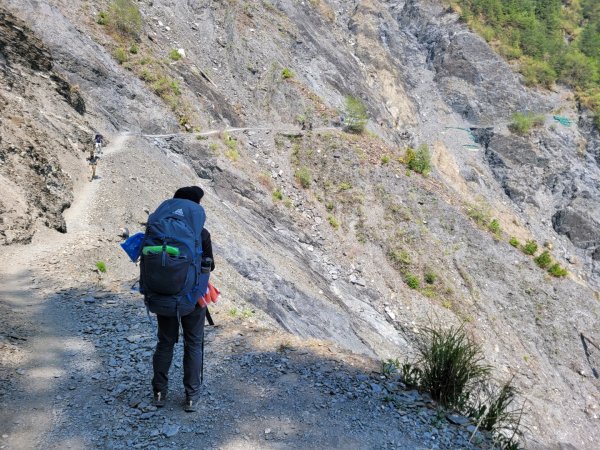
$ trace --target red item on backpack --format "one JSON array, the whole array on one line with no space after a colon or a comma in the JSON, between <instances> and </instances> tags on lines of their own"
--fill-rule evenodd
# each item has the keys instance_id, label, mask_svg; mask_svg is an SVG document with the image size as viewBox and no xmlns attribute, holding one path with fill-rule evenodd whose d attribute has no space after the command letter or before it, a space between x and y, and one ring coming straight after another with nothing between
<instances>
[{"instance_id":1,"label":"red item on backpack","mask_svg":"<svg viewBox=\"0 0 600 450\"><path fill-rule=\"evenodd\" d=\"M209 282L207 289L206 294L198 299L198 304L202 307L207 307L211 303L216 303L217 300L221 292Z\"/></svg>"}]
</instances>

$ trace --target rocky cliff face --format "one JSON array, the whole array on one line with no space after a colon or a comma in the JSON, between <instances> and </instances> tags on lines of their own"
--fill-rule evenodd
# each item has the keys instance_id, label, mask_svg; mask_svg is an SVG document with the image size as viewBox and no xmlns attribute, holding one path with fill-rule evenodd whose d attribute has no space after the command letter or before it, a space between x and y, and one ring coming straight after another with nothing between
<instances>
[{"instance_id":1,"label":"rocky cliff face","mask_svg":"<svg viewBox=\"0 0 600 450\"><path fill-rule=\"evenodd\" d=\"M53 71L53 59L48 49L29 27L7 10L0 9L0 82L3 88L0 94L2 117L0 124L0 185L4 194L0 200L0 242L4 244L28 242L33 235L36 222L66 233L65 223L62 213L71 204L73 187L72 180L63 168L64 160L75 159L79 141L84 141L86 133L81 115L85 112L85 103L76 86L72 86L60 75Z\"/></svg>"},{"instance_id":2,"label":"rocky cliff face","mask_svg":"<svg viewBox=\"0 0 600 450\"><path fill-rule=\"evenodd\" d=\"M5 2L40 37L25 52L9 50L19 42L34 37L27 27L0 22L4 74L0 94L30 127L26 133L3 114L1 181L10 188L13 214L3 215L5 229L25 228L6 242L27 240L32 234L32 224L18 225L25 211L35 217L38 208L60 229L61 212L71 199L66 176L48 170L40 174L5 144L8 136L23 139L12 147L25 150L32 135L38 134L36 148L50 145L62 171L81 177L84 166L69 141L83 149L94 129L131 134L136 144L173 165L180 154L206 184L210 227L218 254L232 275L222 281L229 293L254 304L298 336L328 338L349 349L379 357L408 357L417 328L435 318L443 323L467 322L503 380L513 375L528 400L531 448L563 442L590 449L598 439L599 383L591 371L600 361L586 358L578 333L595 333L600 322L597 288L600 282L599 200L600 154L598 131L564 92L540 92L527 89L504 61L437 1L350 1L180 2L161 0L138 2L145 23L139 45L142 56L164 61L172 49L184 48L186 57L161 68L177 82L194 126L210 130L230 126L251 128L227 136L159 135L177 133L177 117L142 79L137 55L121 67L109 56L119 44L93 19L106 5L102 2L77 3L55 0L24 2L13 0ZM141 157L131 165L132 178L108 189L113 195L102 222L108 236L124 224L134 229L144 221L143 206L151 209L169 193ZM554 279L506 242L509 236L543 242L572 274L566 279ZM369 135L351 136L332 126L347 94L361 98L369 110ZM435 169L428 179L408 172L399 161L407 146L430 145ZM512 113L520 111L546 114L546 123L524 138L507 130ZM426 271L435 271L438 281L417 291L407 287L401 274L408 271L422 278ZM302 134L296 117L311 117L315 131ZM574 121L570 128L553 122L552 115L559 110ZM504 234L499 238L486 229L491 217L498 219ZM309 171L309 186L304 189L294 177L300 167ZM49 76L52 66L75 90ZM30 172L43 184L26 190ZM289 80L280 76L286 67L295 75ZM27 77L14 77L14 70L29 70ZM277 188L284 200L278 201L271 193Z\"/></svg>"}]
</instances>

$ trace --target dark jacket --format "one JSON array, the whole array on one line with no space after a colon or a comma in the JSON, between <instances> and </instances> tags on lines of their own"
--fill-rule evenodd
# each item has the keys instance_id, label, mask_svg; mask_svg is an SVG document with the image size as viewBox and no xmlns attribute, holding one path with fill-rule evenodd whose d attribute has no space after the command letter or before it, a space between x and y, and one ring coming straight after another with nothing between
<instances>
[{"instance_id":1,"label":"dark jacket","mask_svg":"<svg viewBox=\"0 0 600 450\"><path fill-rule=\"evenodd\" d=\"M204 227L201 233L202 247L203 257L209 257L212 259L211 270L212 272L215 268L214 257L213 255L211 239L210 233Z\"/></svg>"}]
</instances>

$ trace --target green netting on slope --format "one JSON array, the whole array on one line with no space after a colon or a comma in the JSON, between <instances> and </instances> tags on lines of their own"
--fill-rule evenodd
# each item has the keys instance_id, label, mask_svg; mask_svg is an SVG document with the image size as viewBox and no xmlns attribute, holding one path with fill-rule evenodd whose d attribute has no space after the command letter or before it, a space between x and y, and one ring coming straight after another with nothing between
<instances>
[{"instance_id":1,"label":"green netting on slope","mask_svg":"<svg viewBox=\"0 0 600 450\"><path fill-rule=\"evenodd\" d=\"M554 118L553 119L557 121L561 124L565 126L570 127L573 122L572 120L562 116L558 116L556 115L552 117Z\"/></svg>"},{"instance_id":2,"label":"green netting on slope","mask_svg":"<svg viewBox=\"0 0 600 450\"><path fill-rule=\"evenodd\" d=\"M467 132L471 141L476 142L476 139L472 132L469 128L456 127L450 126L446 126L445 129L455 129Z\"/></svg>"}]
</instances>

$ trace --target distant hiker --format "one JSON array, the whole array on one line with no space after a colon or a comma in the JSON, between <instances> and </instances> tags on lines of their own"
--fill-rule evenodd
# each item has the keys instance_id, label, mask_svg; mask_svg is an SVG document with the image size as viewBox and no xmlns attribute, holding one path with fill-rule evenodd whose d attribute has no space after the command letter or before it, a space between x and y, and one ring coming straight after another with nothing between
<instances>
[{"instance_id":1,"label":"distant hiker","mask_svg":"<svg viewBox=\"0 0 600 450\"><path fill-rule=\"evenodd\" d=\"M104 140L103 136L101 134L97 133L96 134L94 138L94 148L96 153L99 154L101 151Z\"/></svg>"},{"instance_id":2,"label":"distant hiker","mask_svg":"<svg viewBox=\"0 0 600 450\"><path fill-rule=\"evenodd\" d=\"M90 182L94 180L96 176L97 163L99 159L99 157L92 152L90 156L87 160L90 166L91 172Z\"/></svg>"},{"instance_id":3,"label":"distant hiker","mask_svg":"<svg viewBox=\"0 0 600 450\"><path fill-rule=\"evenodd\" d=\"M204 228L205 212L199 203L205 193L199 186L178 188L173 198L165 201L149 216L142 250L140 284L149 311L157 314L158 330L158 341L153 358L153 375L152 383L155 407L164 407L168 389L168 374L172 359L174 345L178 342L180 325L183 330L184 347L183 368L183 381L186 397L184 407L185 412L195 412L202 382L201 374L203 362L204 320L210 317L202 299L208 291L208 279L211 271L215 269L210 233Z\"/></svg>"}]
</instances>

